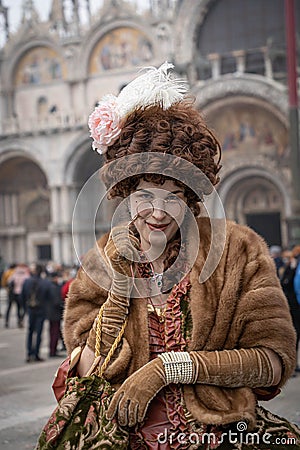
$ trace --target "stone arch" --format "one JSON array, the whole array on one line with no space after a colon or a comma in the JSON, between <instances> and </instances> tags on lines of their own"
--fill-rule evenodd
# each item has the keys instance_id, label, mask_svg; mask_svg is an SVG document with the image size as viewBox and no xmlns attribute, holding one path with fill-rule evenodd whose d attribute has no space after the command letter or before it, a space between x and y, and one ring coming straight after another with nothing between
<instances>
[{"instance_id":1,"label":"stone arch","mask_svg":"<svg viewBox=\"0 0 300 450\"><path fill-rule=\"evenodd\" d=\"M257 159L265 158L266 167L272 163L282 168L288 168L290 163L289 144L289 123L287 115L286 106L280 91L273 90L273 97L268 96L268 90L257 81L250 90L241 90L241 86L237 86L228 93L227 87L232 85L226 81L221 85L216 82L216 89L212 91L212 87L208 86L208 93L205 88L196 94L196 106L202 111L209 126L215 133L222 147L223 158L223 165L230 166L235 165L237 161L243 161L247 164L249 155ZM254 86L256 86L256 95L254 95Z\"/></svg>"},{"instance_id":2,"label":"stone arch","mask_svg":"<svg viewBox=\"0 0 300 450\"><path fill-rule=\"evenodd\" d=\"M273 107L274 114L280 115L281 119L286 126L288 125L288 102L285 87L281 84L277 82L258 75L245 74L235 78L225 76L216 80L210 80L201 87L194 87L192 92L195 97L195 105L206 114L213 105L213 102L229 98L233 99L234 96L241 96L263 101L266 106L269 105Z\"/></svg>"},{"instance_id":3,"label":"stone arch","mask_svg":"<svg viewBox=\"0 0 300 450\"><path fill-rule=\"evenodd\" d=\"M291 213L291 199L289 188L280 177L278 173L272 173L264 167L249 165L248 166L240 167L232 171L227 171L226 175L222 178L218 191L228 219L234 220L242 224L250 225L265 238L270 245L281 244L285 246L288 244L287 239L287 219ZM278 243L271 240L276 238L270 234L270 224L273 229L277 227L277 234L281 234ZM257 226L256 222L261 224Z\"/></svg>"},{"instance_id":4,"label":"stone arch","mask_svg":"<svg viewBox=\"0 0 300 450\"><path fill-rule=\"evenodd\" d=\"M7 56L7 69L5 72L4 84L7 90L12 87L13 82L15 75L16 68L17 68L19 63L26 54L31 51L38 47L43 47L48 48L52 50L59 55L62 60L65 61L65 58L61 47L56 44L50 40L45 38L38 39L32 40L24 44L17 47L11 46L10 50Z\"/></svg>"},{"instance_id":5,"label":"stone arch","mask_svg":"<svg viewBox=\"0 0 300 450\"><path fill-rule=\"evenodd\" d=\"M85 154L87 157L87 161L93 161L95 165L95 171L99 169L102 165L103 158L97 153L92 151L91 143L91 139L87 137L87 133L84 133L71 143L65 152L66 156L65 161L65 166L63 171L64 175L64 180L65 184L69 185L73 184L76 180L76 171L79 165L79 161L83 159ZM84 181L92 174L91 168L86 170L87 176ZM82 174L83 179L85 174Z\"/></svg>"},{"instance_id":6,"label":"stone arch","mask_svg":"<svg viewBox=\"0 0 300 450\"><path fill-rule=\"evenodd\" d=\"M203 52L204 56L217 52L225 54L233 50L249 48L253 50L268 44L272 53L279 50L284 51L285 32L284 7L282 0L274 0L271 2L263 3L259 0L245 0L241 2L238 0L216 0L208 9L205 19L198 24L197 48ZM297 17L298 12L296 8L295 12Z\"/></svg>"},{"instance_id":7,"label":"stone arch","mask_svg":"<svg viewBox=\"0 0 300 450\"><path fill-rule=\"evenodd\" d=\"M18 47L12 45L8 52L6 62L7 68L4 73L3 84L7 98L5 104L5 108L4 115L9 118L13 117L17 119L25 122L29 120L30 115L36 114L36 108L32 108L32 94L37 99L39 93L28 90L28 84L22 84L22 76L27 77L35 77L43 75L53 81L49 85L47 91L47 96L54 101L57 82L67 77L67 67L62 48L57 45L50 40L45 38L41 38L22 44ZM28 60L26 64L26 59L36 51L38 52L37 64L31 64ZM44 51L48 52L51 57L46 62ZM31 112L27 111L29 105L31 108ZM55 76L60 72L61 76ZM30 71L26 75L26 70Z\"/></svg>"},{"instance_id":8,"label":"stone arch","mask_svg":"<svg viewBox=\"0 0 300 450\"><path fill-rule=\"evenodd\" d=\"M204 0L200 1L190 0L183 0L179 10L176 23L174 27L175 45L176 62L179 64L186 64L192 61L193 59L195 40L195 36L196 30L203 21L210 7L216 0Z\"/></svg>"},{"instance_id":9,"label":"stone arch","mask_svg":"<svg viewBox=\"0 0 300 450\"><path fill-rule=\"evenodd\" d=\"M221 180L218 190L231 218L236 219L245 223L244 212L237 218L228 205L227 195L231 185L239 186L237 190L245 203L247 196L251 190L250 185L254 178L261 187L265 182L265 190L277 192L282 201L280 212L281 238L283 243L287 245L287 225L286 220L291 214L291 193L292 189L289 174L289 158L288 135L289 124L287 99L282 87L279 83L254 75L244 75L233 79L226 77L208 82L203 86L194 89L196 107L201 110L207 122L218 138L223 149ZM241 132L238 125L243 122L244 112L247 116L249 128L249 137L242 142L237 133ZM227 146L227 134L232 135L231 146ZM281 141L274 139L273 131ZM241 200L239 200L241 212L245 208L241 206ZM248 179L244 184L243 179ZM230 198L234 199L233 193Z\"/></svg>"},{"instance_id":10,"label":"stone arch","mask_svg":"<svg viewBox=\"0 0 300 450\"><path fill-rule=\"evenodd\" d=\"M116 203L112 201L108 202L106 198L106 189L100 178L99 170L103 163L103 157L91 150L91 141L85 137L76 141L76 145L69 148L65 172L65 182L69 191L70 205L73 212L72 217L72 236L76 254L79 257L86 253L95 243L95 237L99 237L105 231L110 230L110 220Z\"/></svg>"},{"instance_id":11,"label":"stone arch","mask_svg":"<svg viewBox=\"0 0 300 450\"><path fill-rule=\"evenodd\" d=\"M31 161L38 166L40 170L45 175L47 182L47 186L49 183L49 177L48 173L47 168L43 162L35 157L38 153L38 149L31 146L29 147L22 143L22 148L19 142L13 141L1 147L0 156L0 166L10 159L17 158L22 158L27 159Z\"/></svg>"},{"instance_id":12,"label":"stone arch","mask_svg":"<svg viewBox=\"0 0 300 450\"><path fill-rule=\"evenodd\" d=\"M131 20L117 20L108 24L101 24L100 28L98 23L91 31L84 41L79 55L79 59L81 62L82 72L82 76L84 77L88 76L90 60L92 54L95 48L100 41L107 35L115 30L122 28L127 28L131 29L136 30L146 36L149 41L152 45L153 51L153 55L151 59L151 66L156 59L156 56L158 53L157 45L152 35L153 35L152 31L147 22L142 24ZM136 73L136 67L132 66L132 70ZM125 69L128 70L128 67Z\"/></svg>"},{"instance_id":13,"label":"stone arch","mask_svg":"<svg viewBox=\"0 0 300 450\"><path fill-rule=\"evenodd\" d=\"M51 249L51 236L48 230L50 219L50 193L46 174L37 162L23 152L13 151L5 154L1 153L0 164L0 226L1 230L0 239L0 246L3 252L3 256L8 264L14 261L25 262L29 262L37 259L39 252L39 245L47 245ZM30 215L30 208L35 204L41 204L42 201L44 208L39 210L39 222L33 221Z\"/></svg>"},{"instance_id":14,"label":"stone arch","mask_svg":"<svg viewBox=\"0 0 300 450\"><path fill-rule=\"evenodd\" d=\"M195 61L195 53L197 36L197 30L202 26L207 15L209 14L217 0L203 0L199 1L191 0L183 0L180 4L176 22L174 27L175 47L176 62L182 66ZM272 58L276 59L285 58L284 48L278 48L278 43L274 42L271 35L268 43ZM229 5L228 10L231 11L235 10L234 5ZM296 11L297 18L299 18L299 8ZM251 0L249 0L250 7L252 5ZM262 43L258 45L261 47Z\"/></svg>"}]
</instances>

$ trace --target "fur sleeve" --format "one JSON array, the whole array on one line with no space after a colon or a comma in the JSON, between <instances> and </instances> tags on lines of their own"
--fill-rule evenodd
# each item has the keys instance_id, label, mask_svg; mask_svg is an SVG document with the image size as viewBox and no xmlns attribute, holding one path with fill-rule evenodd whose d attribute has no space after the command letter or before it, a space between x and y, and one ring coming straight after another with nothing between
<instances>
[{"instance_id":1,"label":"fur sleeve","mask_svg":"<svg viewBox=\"0 0 300 450\"><path fill-rule=\"evenodd\" d=\"M66 301L64 316L64 341L69 355L75 347L79 345L83 345L86 341L90 330L101 306L107 298L110 281L109 271L103 255L103 248L106 242L107 237L104 235L93 249L89 251L84 259L82 266L79 270L75 279L71 284L69 292Z\"/></svg>"},{"instance_id":2,"label":"fur sleeve","mask_svg":"<svg viewBox=\"0 0 300 450\"><path fill-rule=\"evenodd\" d=\"M241 227L244 237L244 251L240 253L239 258L246 260L241 274L240 283L240 300L237 306L237 313L233 327L238 327L241 331L239 342L239 348L262 347L266 347L271 349L279 355L282 361L283 367L283 373L280 385L281 387L292 374L295 366L296 358L296 338L287 301L280 285L276 272L274 263L269 254L268 248L263 239L253 231L246 227Z\"/></svg>"}]
</instances>

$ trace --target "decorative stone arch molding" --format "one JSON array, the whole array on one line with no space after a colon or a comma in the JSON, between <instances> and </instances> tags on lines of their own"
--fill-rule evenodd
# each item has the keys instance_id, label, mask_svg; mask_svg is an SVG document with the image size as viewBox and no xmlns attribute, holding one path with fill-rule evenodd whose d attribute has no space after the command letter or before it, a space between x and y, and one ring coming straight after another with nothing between
<instances>
[{"instance_id":1,"label":"decorative stone arch molding","mask_svg":"<svg viewBox=\"0 0 300 450\"><path fill-rule=\"evenodd\" d=\"M88 152L92 153L91 146L91 139L87 137L87 133L83 133L71 143L65 151L65 161L63 165L64 181L65 185L70 185L74 183L74 180L76 169L80 160L84 155L84 154ZM102 163L100 155L98 155L99 161L99 169Z\"/></svg>"},{"instance_id":2,"label":"decorative stone arch molding","mask_svg":"<svg viewBox=\"0 0 300 450\"><path fill-rule=\"evenodd\" d=\"M101 27L99 27L99 23L95 25L87 36L84 40L79 53L78 57L80 62L80 66L81 74L78 74L78 76L84 78L88 77L90 59L94 49L104 36L115 30L119 28L131 28L145 34L151 43L153 48L153 56L154 56L151 60L151 65L156 65L156 56L160 53L156 42L153 38L153 33L151 28L148 23L142 23L131 20L116 20L105 24L101 24ZM136 68L132 68L135 74L136 72ZM127 71L131 68L127 68L125 70ZM118 70L124 70L123 68Z\"/></svg>"},{"instance_id":3,"label":"decorative stone arch molding","mask_svg":"<svg viewBox=\"0 0 300 450\"><path fill-rule=\"evenodd\" d=\"M103 157L91 149L91 143L90 139L87 139L86 135L83 135L71 144L67 150L64 168L64 174L63 188L69 192L70 200L70 204L72 208L74 207L76 200L84 185L89 183L90 179L90 187L91 193L94 189L95 196L91 195L91 203L97 201L98 196L96 192L104 192L105 190L103 183L101 183L99 175L97 174L103 163ZM86 192L89 192L87 185Z\"/></svg>"},{"instance_id":4,"label":"decorative stone arch molding","mask_svg":"<svg viewBox=\"0 0 300 450\"><path fill-rule=\"evenodd\" d=\"M222 79L210 82L205 86L195 88L193 92L195 97L195 105L203 114L210 128L212 128L220 141L223 152L223 160L225 164L231 167L239 160L247 162L247 155L251 154L256 159L261 160L265 158L264 165L268 167L273 164L275 169L281 170L289 166L289 140L288 135L289 127L287 98L281 86L276 83L267 80L261 77L246 76L239 79L226 77ZM248 132L248 136L243 140L241 136L242 131ZM254 136L251 139L250 132Z\"/></svg>"},{"instance_id":5,"label":"decorative stone arch molding","mask_svg":"<svg viewBox=\"0 0 300 450\"><path fill-rule=\"evenodd\" d=\"M195 106L203 113L210 126L214 116L223 108L229 114L229 108L242 103L246 107L254 107L258 110L265 111L268 115L273 116L276 123L280 124L287 134L289 126L288 113L288 105L285 90L282 86L277 83L262 77L254 76L250 75L236 78L223 77L222 79L209 82L204 87L195 87L193 92L195 97ZM239 153L228 157L226 161L228 169L222 169L223 177L226 177L229 172L236 169L239 164L241 169L254 165L261 168L261 170L271 170L281 178L282 176L282 167L276 161L266 157L258 151L255 154L255 163L252 157ZM286 189L291 189L290 184L285 177ZM225 151L223 153L224 158L228 156Z\"/></svg>"},{"instance_id":6,"label":"decorative stone arch molding","mask_svg":"<svg viewBox=\"0 0 300 450\"><path fill-rule=\"evenodd\" d=\"M249 75L238 76L226 75L216 80L211 80L203 86L197 86L193 88L192 93L195 97L195 106L204 112L208 111L215 101L236 96L242 96L264 101L266 106L270 105L274 114L280 115L282 121L288 127L288 101L286 93L286 88L282 85L274 81L261 76L248 74Z\"/></svg>"},{"instance_id":7,"label":"decorative stone arch molding","mask_svg":"<svg viewBox=\"0 0 300 450\"><path fill-rule=\"evenodd\" d=\"M65 210L69 211L68 215L64 214L62 221L66 224L72 224L72 230L69 230L69 234L68 239L72 240L72 247L77 255L84 255L95 243L95 236L99 234L99 236L109 229L111 218L114 212L115 202L112 201L108 202L106 196L106 190L104 185L100 178L99 170L103 163L103 157L95 152L91 148L91 140L86 135L82 136L67 149L67 157L65 163L65 177L64 184L61 189L57 189L61 203L65 205Z\"/></svg>"},{"instance_id":8,"label":"decorative stone arch molding","mask_svg":"<svg viewBox=\"0 0 300 450\"><path fill-rule=\"evenodd\" d=\"M260 178L269 182L275 187L280 194L283 200L283 209L285 217L290 217L292 210L290 188L277 170L273 172L264 165L259 164L255 165L250 163L249 164L234 168L233 170L229 170L222 174L221 180L218 190L219 195L223 204L225 206L227 197L230 191L242 181L248 178Z\"/></svg>"},{"instance_id":9,"label":"decorative stone arch molding","mask_svg":"<svg viewBox=\"0 0 300 450\"><path fill-rule=\"evenodd\" d=\"M22 261L36 260L39 246L43 244L50 248L51 244L51 238L48 228L49 221L51 217L51 208L50 191L48 182L49 178L49 173L40 161L27 149L20 149L20 145L6 143L6 149L2 149L0 156L0 224L2 231L0 238L0 245L8 262L17 261ZM34 217L31 213L34 206L35 212Z\"/></svg>"},{"instance_id":10,"label":"decorative stone arch molding","mask_svg":"<svg viewBox=\"0 0 300 450\"><path fill-rule=\"evenodd\" d=\"M44 174L47 180L47 184L49 185L49 174L47 169L44 165L36 156L38 153L37 149L34 149L31 147L26 148L23 144L22 149L19 142L13 142L11 143L7 143L4 147L0 148L0 165L11 159L18 157L26 158L36 164Z\"/></svg>"},{"instance_id":11,"label":"decorative stone arch molding","mask_svg":"<svg viewBox=\"0 0 300 450\"><path fill-rule=\"evenodd\" d=\"M180 7L174 28L175 42L175 48L176 62L179 64L184 64L192 62L195 45L195 36L196 30L203 21L210 7L216 0L183 0Z\"/></svg>"},{"instance_id":12,"label":"decorative stone arch molding","mask_svg":"<svg viewBox=\"0 0 300 450\"><path fill-rule=\"evenodd\" d=\"M231 219L243 224L247 224L246 215L250 213L256 217L262 214L264 215L275 214L278 218L278 228L280 228L281 241L284 246L288 246L288 220L292 213L291 196L290 190L285 181L278 173L272 172L264 167L250 165L242 167L227 172L226 176L222 176L222 181L218 189L218 192L229 219Z\"/></svg>"},{"instance_id":13,"label":"decorative stone arch molding","mask_svg":"<svg viewBox=\"0 0 300 450\"><path fill-rule=\"evenodd\" d=\"M292 207L291 203L292 191L289 166L288 145L288 132L289 126L286 90L282 85L263 77L249 74L241 76L223 76L216 80L212 80L201 86L195 86L193 90L196 106L203 114L210 127L214 129L224 149L223 156L223 168L221 174L221 181L218 191L226 210L232 219L240 221L242 216L236 217L232 214L233 207L232 202L239 202L238 208L242 209L245 198L252 191L251 180L255 191L255 183L261 187L265 184L266 191L277 192L281 200L278 210L281 216L282 241L287 245L287 219L292 215ZM243 142L237 139L240 130L237 125L255 125L253 138L248 134L248 138ZM231 151L225 149L224 135L228 135L233 135L234 145L230 147ZM267 130L271 128L270 134L272 143L267 143ZM233 201L234 189L241 194ZM247 124L243 119L247 116L249 120ZM229 199L231 195L231 206ZM243 202L239 200L243 197ZM245 180L249 180L248 184Z\"/></svg>"},{"instance_id":14,"label":"decorative stone arch molding","mask_svg":"<svg viewBox=\"0 0 300 450\"><path fill-rule=\"evenodd\" d=\"M23 44L19 44L14 47L10 47L10 52L6 56L6 62L7 68L3 74L4 78L3 80L4 88L9 91L13 89L13 85L16 68L17 68L19 63L25 55L28 52L38 47L46 47L51 49L59 55L64 62L66 68L65 60L65 56L63 52L63 48L58 45L53 41L49 39L45 38L39 38L31 40Z\"/></svg>"}]
</instances>

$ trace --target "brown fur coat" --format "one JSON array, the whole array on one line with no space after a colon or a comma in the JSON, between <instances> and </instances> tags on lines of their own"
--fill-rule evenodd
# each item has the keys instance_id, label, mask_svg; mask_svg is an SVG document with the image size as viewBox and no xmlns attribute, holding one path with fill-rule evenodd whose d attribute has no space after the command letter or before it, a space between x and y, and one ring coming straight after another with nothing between
<instances>
[{"instance_id":1,"label":"brown fur coat","mask_svg":"<svg viewBox=\"0 0 300 450\"><path fill-rule=\"evenodd\" d=\"M190 300L193 326L191 343L188 350L205 350L209 351L226 349L260 347L270 348L280 356L283 364L282 386L291 375L295 365L295 335L286 299L282 292L273 261L269 255L268 249L262 238L249 228L227 221L227 227L225 248L216 270L205 283L200 284L198 280L210 246L210 232L209 219L198 219L201 243L197 259L190 274L191 285ZM216 386L196 384L184 386L184 397L187 408L198 421L209 424L224 424L243 419L249 420L251 425L255 425L255 413L256 397L252 389L247 387L230 389ZM107 299L107 290L98 286L89 277L84 270L80 269L76 279L71 285L65 312L64 335L68 353L77 346L84 344L100 306ZM147 310L147 302L136 298L131 300L129 319L120 353L107 370L106 376L116 387L131 374L149 361L149 352ZM101 284L109 287L110 278L103 250L107 239L106 234L98 242L98 246L87 254L87 264L95 279L99 279Z\"/></svg>"}]
</instances>

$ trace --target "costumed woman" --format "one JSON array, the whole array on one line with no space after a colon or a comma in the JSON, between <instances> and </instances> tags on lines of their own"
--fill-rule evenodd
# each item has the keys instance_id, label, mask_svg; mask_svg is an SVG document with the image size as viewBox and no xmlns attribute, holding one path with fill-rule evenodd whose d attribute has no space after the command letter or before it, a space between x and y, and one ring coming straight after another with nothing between
<instances>
[{"instance_id":1,"label":"costumed woman","mask_svg":"<svg viewBox=\"0 0 300 450\"><path fill-rule=\"evenodd\" d=\"M105 96L90 116L89 123L94 148L106 159L101 174L110 198L122 198L110 233L100 238L95 247L86 256L68 295L64 320L64 337L69 355L78 346L76 371L81 376L88 372L94 360L96 316L104 303L100 354L105 357L126 319L128 320L124 335L110 364L104 373L105 377L116 389L106 416L129 428L128 449L268 449L274 446L278 449L300 449L299 428L258 405L258 400L275 397L295 369L295 335L287 303L264 240L248 227L218 218L210 219L208 202L219 179L221 146L189 98L184 84L172 75L170 64L166 63L158 69L150 68L126 86L117 97ZM254 433L251 441L247 433Z\"/></svg>"}]
</instances>

